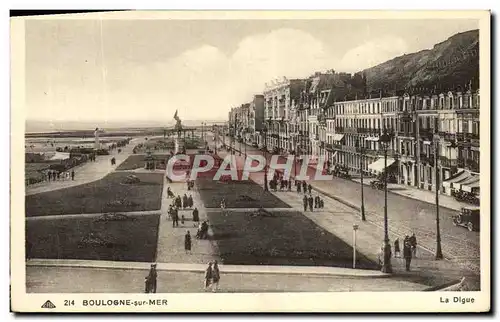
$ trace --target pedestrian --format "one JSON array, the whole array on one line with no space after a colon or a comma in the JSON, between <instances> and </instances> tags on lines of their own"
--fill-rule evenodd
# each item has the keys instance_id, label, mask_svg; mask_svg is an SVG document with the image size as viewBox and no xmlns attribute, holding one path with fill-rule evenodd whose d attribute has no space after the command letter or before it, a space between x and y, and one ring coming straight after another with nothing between
<instances>
[{"instance_id":1,"label":"pedestrian","mask_svg":"<svg viewBox=\"0 0 500 322\"><path fill-rule=\"evenodd\" d=\"M412 253L412 257L418 257L416 256L417 240L414 232L409 239L409 240L411 247Z\"/></svg>"},{"instance_id":2,"label":"pedestrian","mask_svg":"<svg viewBox=\"0 0 500 322\"><path fill-rule=\"evenodd\" d=\"M308 200L308 199L306 195L304 195L303 200L304 213L306 210L307 212Z\"/></svg>"},{"instance_id":3,"label":"pedestrian","mask_svg":"<svg viewBox=\"0 0 500 322\"><path fill-rule=\"evenodd\" d=\"M302 183L302 187L305 194L307 193L307 184L304 180Z\"/></svg>"},{"instance_id":4,"label":"pedestrian","mask_svg":"<svg viewBox=\"0 0 500 322\"><path fill-rule=\"evenodd\" d=\"M300 193L301 193L301 188L302 186L300 182L298 182L297 187L297 192Z\"/></svg>"},{"instance_id":5,"label":"pedestrian","mask_svg":"<svg viewBox=\"0 0 500 322\"><path fill-rule=\"evenodd\" d=\"M291 179L287 181L288 185L288 190L289 192L292 191L292 180Z\"/></svg>"},{"instance_id":6,"label":"pedestrian","mask_svg":"<svg viewBox=\"0 0 500 322\"><path fill-rule=\"evenodd\" d=\"M184 225L185 221L185 216L183 215L181 215L181 224Z\"/></svg>"},{"instance_id":7,"label":"pedestrian","mask_svg":"<svg viewBox=\"0 0 500 322\"><path fill-rule=\"evenodd\" d=\"M220 279L220 273L218 265L218 263L215 259L212 272L212 291L215 292L218 290L218 287Z\"/></svg>"},{"instance_id":8,"label":"pedestrian","mask_svg":"<svg viewBox=\"0 0 500 322\"><path fill-rule=\"evenodd\" d=\"M308 193L311 194L312 188L311 184L308 184L307 189L308 187Z\"/></svg>"},{"instance_id":9,"label":"pedestrian","mask_svg":"<svg viewBox=\"0 0 500 322\"><path fill-rule=\"evenodd\" d=\"M74 170L73 169L71 172L71 178L74 182L75 174Z\"/></svg>"},{"instance_id":10,"label":"pedestrian","mask_svg":"<svg viewBox=\"0 0 500 322\"><path fill-rule=\"evenodd\" d=\"M173 211L173 227L178 227L178 219L179 221L178 214L178 208L174 208Z\"/></svg>"},{"instance_id":11,"label":"pedestrian","mask_svg":"<svg viewBox=\"0 0 500 322\"><path fill-rule=\"evenodd\" d=\"M182 201L182 203L183 207L181 208L186 209L188 206L188 198L186 194L184 194Z\"/></svg>"},{"instance_id":12,"label":"pedestrian","mask_svg":"<svg viewBox=\"0 0 500 322\"><path fill-rule=\"evenodd\" d=\"M412 253L410 239L407 235L405 238L403 249L403 254L405 261L405 265L406 271L410 271L410 266L412 257Z\"/></svg>"},{"instance_id":13,"label":"pedestrian","mask_svg":"<svg viewBox=\"0 0 500 322\"><path fill-rule=\"evenodd\" d=\"M312 195L310 195L308 201L309 201L309 205L310 211L313 211L313 199Z\"/></svg>"},{"instance_id":14,"label":"pedestrian","mask_svg":"<svg viewBox=\"0 0 500 322\"><path fill-rule=\"evenodd\" d=\"M396 238L395 242L394 243L394 252L395 258L397 258L401 257L400 250L399 238Z\"/></svg>"},{"instance_id":15,"label":"pedestrian","mask_svg":"<svg viewBox=\"0 0 500 322\"><path fill-rule=\"evenodd\" d=\"M188 208L192 208L194 204L192 195L189 195L188 198Z\"/></svg>"},{"instance_id":16,"label":"pedestrian","mask_svg":"<svg viewBox=\"0 0 500 322\"><path fill-rule=\"evenodd\" d=\"M193 215L193 221L195 224L196 227L197 223L199 223L199 212L197 208L194 208L192 215Z\"/></svg>"},{"instance_id":17,"label":"pedestrian","mask_svg":"<svg viewBox=\"0 0 500 322\"><path fill-rule=\"evenodd\" d=\"M318 197L319 199L319 208L322 208L320 209L324 208L324 200L322 198Z\"/></svg>"},{"instance_id":18,"label":"pedestrian","mask_svg":"<svg viewBox=\"0 0 500 322\"><path fill-rule=\"evenodd\" d=\"M48 181L50 182L52 178L52 172L50 171L48 171Z\"/></svg>"},{"instance_id":19,"label":"pedestrian","mask_svg":"<svg viewBox=\"0 0 500 322\"><path fill-rule=\"evenodd\" d=\"M186 253L190 253L191 251L191 247L192 245L191 240L191 236L189 231L187 231L187 232L184 239L184 244Z\"/></svg>"},{"instance_id":20,"label":"pedestrian","mask_svg":"<svg viewBox=\"0 0 500 322\"><path fill-rule=\"evenodd\" d=\"M151 264L151 266L149 274L147 278L146 278L149 282L149 293L156 293L157 285L157 277L156 262L155 264Z\"/></svg>"},{"instance_id":21,"label":"pedestrian","mask_svg":"<svg viewBox=\"0 0 500 322\"><path fill-rule=\"evenodd\" d=\"M213 271L212 266L212 262L209 262L208 266L205 272L204 283L204 289L207 290L210 286L212 281Z\"/></svg>"},{"instance_id":22,"label":"pedestrian","mask_svg":"<svg viewBox=\"0 0 500 322\"><path fill-rule=\"evenodd\" d=\"M317 197L314 197L314 208L319 208L319 196L315 196Z\"/></svg>"},{"instance_id":23,"label":"pedestrian","mask_svg":"<svg viewBox=\"0 0 500 322\"><path fill-rule=\"evenodd\" d=\"M150 293L150 285L149 276L146 276L145 279L145 293Z\"/></svg>"}]
</instances>

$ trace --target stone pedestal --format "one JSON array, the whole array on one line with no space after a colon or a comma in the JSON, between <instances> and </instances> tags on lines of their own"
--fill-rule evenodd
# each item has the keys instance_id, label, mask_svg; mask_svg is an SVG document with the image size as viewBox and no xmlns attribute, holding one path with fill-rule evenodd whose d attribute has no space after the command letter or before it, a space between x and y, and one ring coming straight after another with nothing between
<instances>
[{"instance_id":1,"label":"stone pedestal","mask_svg":"<svg viewBox=\"0 0 500 322\"><path fill-rule=\"evenodd\" d=\"M175 148L174 151L175 154L182 152L182 151L184 147L184 143L181 138L178 137L174 139Z\"/></svg>"}]
</instances>

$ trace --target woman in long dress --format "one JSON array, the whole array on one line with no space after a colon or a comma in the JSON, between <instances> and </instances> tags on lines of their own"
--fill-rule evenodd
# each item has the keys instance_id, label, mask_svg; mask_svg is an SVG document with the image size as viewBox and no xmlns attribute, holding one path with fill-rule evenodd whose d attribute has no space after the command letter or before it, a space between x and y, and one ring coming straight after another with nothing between
<instances>
[{"instance_id":1,"label":"woman in long dress","mask_svg":"<svg viewBox=\"0 0 500 322\"><path fill-rule=\"evenodd\" d=\"M220 273L217 261L214 261L214 263L212 273L212 291L215 292L218 290L218 287L220 279Z\"/></svg>"},{"instance_id":2,"label":"woman in long dress","mask_svg":"<svg viewBox=\"0 0 500 322\"><path fill-rule=\"evenodd\" d=\"M191 236L189 231L188 230L185 236L184 244L186 253L190 253L191 251L192 242L191 241Z\"/></svg>"}]
</instances>

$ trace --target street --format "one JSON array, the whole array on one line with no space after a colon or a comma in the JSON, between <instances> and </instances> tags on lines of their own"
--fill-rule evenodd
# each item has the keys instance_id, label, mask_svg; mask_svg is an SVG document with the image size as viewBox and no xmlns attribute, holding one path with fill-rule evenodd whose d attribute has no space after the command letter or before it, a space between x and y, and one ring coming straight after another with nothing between
<instances>
[{"instance_id":1,"label":"street","mask_svg":"<svg viewBox=\"0 0 500 322\"><path fill-rule=\"evenodd\" d=\"M415 233L419 245L433 252L436 248L436 222L435 218L436 210L435 205L389 192L387 197L389 230L393 233L402 237ZM461 227L454 226L452 220L455 211L440 206L441 243L444 256L460 263L478 272L479 265L480 243L478 232L471 232ZM359 183L334 176L331 181L311 181L312 188L325 194L334 196L356 206L360 206L361 187ZM384 190L378 190L365 186L364 197L366 216L369 221L374 221L383 224L384 202ZM263 155L264 153L258 149L250 146L246 146L247 155ZM300 172L300 166L296 170L294 165L291 172L292 178L295 171ZM240 143L235 142L235 149L240 150ZM245 146L242 142L241 147L244 154ZM285 158L281 157L279 161L285 163ZM226 143L229 144L230 138L226 136ZM240 158L237 151L235 157ZM209 142L213 142L210 138Z\"/></svg>"}]
</instances>

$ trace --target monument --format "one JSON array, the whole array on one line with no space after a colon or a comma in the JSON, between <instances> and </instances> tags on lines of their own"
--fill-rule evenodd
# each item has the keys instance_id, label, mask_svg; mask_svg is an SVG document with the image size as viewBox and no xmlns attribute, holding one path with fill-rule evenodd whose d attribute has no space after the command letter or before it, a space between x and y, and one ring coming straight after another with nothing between
<instances>
[{"instance_id":1,"label":"monument","mask_svg":"<svg viewBox=\"0 0 500 322\"><path fill-rule=\"evenodd\" d=\"M182 127L181 120L178 115L178 113L177 109L174 115L174 118L176 121L175 129L177 133L177 137L174 137L175 150L174 153L176 154L183 151L183 142L181 141L181 137Z\"/></svg>"},{"instance_id":2,"label":"monument","mask_svg":"<svg viewBox=\"0 0 500 322\"><path fill-rule=\"evenodd\" d=\"M99 128L96 128L94 132L95 141L94 144L94 148L95 150L99 150L100 149L100 145L99 134L101 131L100 132Z\"/></svg>"}]
</instances>

